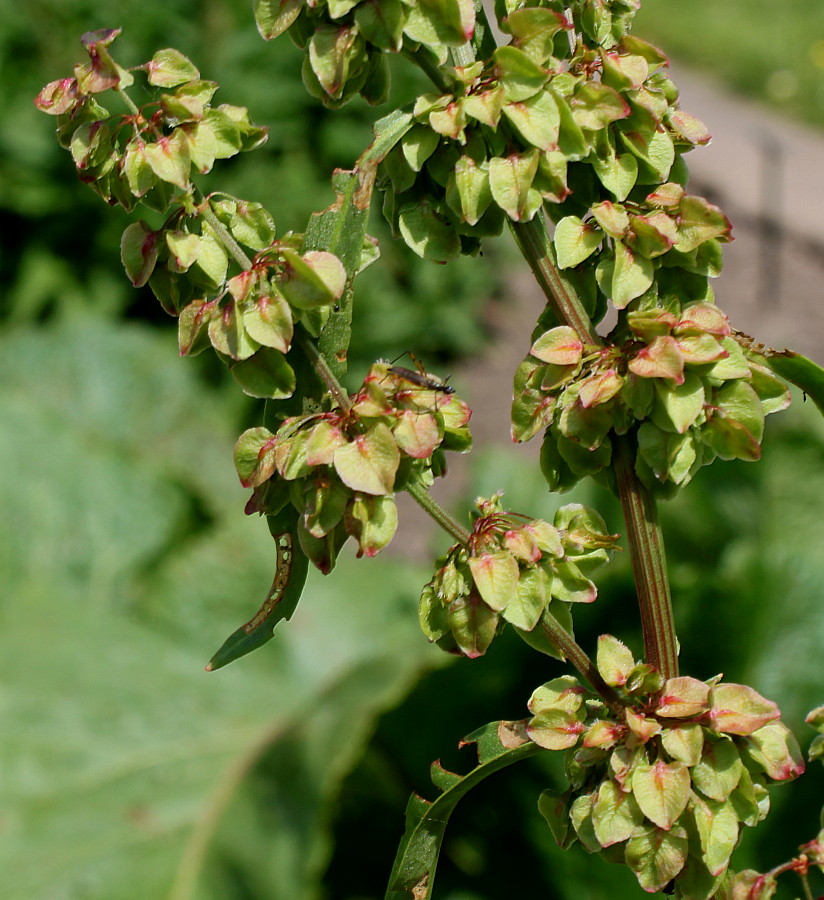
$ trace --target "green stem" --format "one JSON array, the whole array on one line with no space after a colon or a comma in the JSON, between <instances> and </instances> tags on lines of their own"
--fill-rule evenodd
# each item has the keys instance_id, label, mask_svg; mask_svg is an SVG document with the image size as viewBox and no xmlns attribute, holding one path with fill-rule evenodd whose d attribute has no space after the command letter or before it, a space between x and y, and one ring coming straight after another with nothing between
<instances>
[{"instance_id":1,"label":"green stem","mask_svg":"<svg viewBox=\"0 0 824 900\"><path fill-rule=\"evenodd\" d=\"M442 507L434 499L422 485L411 481L406 489L413 498L431 518L463 545L467 545L470 539L470 533Z\"/></svg>"},{"instance_id":2,"label":"green stem","mask_svg":"<svg viewBox=\"0 0 824 900\"><path fill-rule=\"evenodd\" d=\"M451 93L451 87L438 66L429 58L428 53L424 47L414 51L404 47L401 54L425 73L430 79L440 92L444 94Z\"/></svg>"},{"instance_id":3,"label":"green stem","mask_svg":"<svg viewBox=\"0 0 824 900\"><path fill-rule=\"evenodd\" d=\"M634 451L627 436L615 439L616 448L614 462L636 583L647 661L658 668L666 679L678 674L677 645L667 574L663 540L658 521L654 499L639 481L634 466ZM583 341L596 346L603 345L573 286L558 268L542 213L525 223L510 223L520 251L529 264L548 302L560 320L572 327Z\"/></svg>"},{"instance_id":4,"label":"green stem","mask_svg":"<svg viewBox=\"0 0 824 900\"><path fill-rule=\"evenodd\" d=\"M634 463L635 449L628 435L614 438L614 465L619 493L627 529L627 535L638 599L647 661L658 669L666 679L678 675L677 643L667 573L666 558L663 539L658 519L656 503L647 488L642 485L635 472Z\"/></svg>"},{"instance_id":5,"label":"green stem","mask_svg":"<svg viewBox=\"0 0 824 900\"><path fill-rule=\"evenodd\" d=\"M564 655L605 701L613 712L619 716L623 716L624 707L615 691L604 681L596 666L583 649L549 611L545 610L540 619L539 626L545 635L557 649L561 651Z\"/></svg>"},{"instance_id":6,"label":"green stem","mask_svg":"<svg viewBox=\"0 0 824 900\"><path fill-rule=\"evenodd\" d=\"M802 883L804 894L805 900L815 900L814 896L812 892L806 872L799 871L798 873Z\"/></svg>"},{"instance_id":7,"label":"green stem","mask_svg":"<svg viewBox=\"0 0 824 900\"><path fill-rule=\"evenodd\" d=\"M468 42L463 45L451 48L451 53L453 64L457 67L465 67L471 65L475 62L475 53L472 43Z\"/></svg>"},{"instance_id":8,"label":"green stem","mask_svg":"<svg viewBox=\"0 0 824 900\"><path fill-rule=\"evenodd\" d=\"M352 408L349 396L335 376L326 360L308 334L299 326L295 332L295 339L309 360L312 366L337 405L344 411ZM424 510L449 533L464 545L469 541L469 533L432 498L424 487L413 483L406 489ZM252 262L232 236L217 218L207 202L201 209L200 213L216 234L232 257L241 268L248 271L252 268Z\"/></svg>"},{"instance_id":9,"label":"green stem","mask_svg":"<svg viewBox=\"0 0 824 900\"><path fill-rule=\"evenodd\" d=\"M306 355L318 376L337 404L343 410L351 409L351 403L348 395L339 382L330 368L326 359L320 352L315 344L300 325L295 333L295 338Z\"/></svg>"},{"instance_id":10,"label":"green stem","mask_svg":"<svg viewBox=\"0 0 824 900\"><path fill-rule=\"evenodd\" d=\"M199 213L218 237L226 250L243 270L250 271L253 265L252 261L231 234L219 220L206 199L199 209Z\"/></svg>"},{"instance_id":11,"label":"green stem","mask_svg":"<svg viewBox=\"0 0 824 900\"><path fill-rule=\"evenodd\" d=\"M334 375L325 358L319 351L314 343L299 325L295 333L295 339L309 360L318 376L341 409L348 410L351 406L348 395ZM252 268L253 263L238 243L218 219L207 200L202 206L199 211L234 260L246 272Z\"/></svg>"},{"instance_id":12,"label":"green stem","mask_svg":"<svg viewBox=\"0 0 824 900\"><path fill-rule=\"evenodd\" d=\"M580 337L591 345L600 346L603 342L597 333L574 288L558 268L552 244L549 238L543 213L539 212L530 221L515 223L510 220L510 227L519 249L531 268L547 300L566 324L573 328Z\"/></svg>"}]
</instances>

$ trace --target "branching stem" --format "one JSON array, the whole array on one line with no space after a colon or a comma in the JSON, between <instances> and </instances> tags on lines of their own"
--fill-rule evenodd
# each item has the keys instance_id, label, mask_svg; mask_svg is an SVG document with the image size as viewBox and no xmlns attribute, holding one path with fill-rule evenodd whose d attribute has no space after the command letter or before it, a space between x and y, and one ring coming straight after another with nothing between
<instances>
[{"instance_id":1,"label":"branching stem","mask_svg":"<svg viewBox=\"0 0 824 900\"><path fill-rule=\"evenodd\" d=\"M217 236L239 267L246 271L251 270L253 265L252 261L232 235L219 220L207 200L199 208L199 213Z\"/></svg>"},{"instance_id":2,"label":"branching stem","mask_svg":"<svg viewBox=\"0 0 824 900\"><path fill-rule=\"evenodd\" d=\"M668 581L663 540L654 499L638 479L634 466L634 448L629 437L616 437L614 460L618 490L623 509L638 598L647 661L668 678L678 674L677 645ZM603 344L572 285L558 268L543 215L537 215L529 222L512 224L512 230L519 248L530 266L547 300L560 320L574 329L582 340L591 345L599 346Z\"/></svg>"},{"instance_id":3,"label":"branching stem","mask_svg":"<svg viewBox=\"0 0 824 900\"><path fill-rule=\"evenodd\" d=\"M401 52L401 54L426 74L440 92L445 94L450 92L450 86L444 76L439 67L429 58L428 53L425 49L421 49L414 51L404 48Z\"/></svg>"},{"instance_id":4,"label":"branching stem","mask_svg":"<svg viewBox=\"0 0 824 900\"><path fill-rule=\"evenodd\" d=\"M596 666L586 653L574 639L549 611L545 609L538 626L555 647L563 653L570 662L589 683L592 687L605 701L610 708L619 718L623 718L624 707L615 691L604 681Z\"/></svg>"},{"instance_id":5,"label":"branching stem","mask_svg":"<svg viewBox=\"0 0 824 900\"><path fill-rule=\"evenodd\" d=\"M470 539L470 533L442 507L434 500L424 486L414 482L410 482L406 489L413 498L431 518L463 545L467 545Z\"/></svg>"}]
</instances>

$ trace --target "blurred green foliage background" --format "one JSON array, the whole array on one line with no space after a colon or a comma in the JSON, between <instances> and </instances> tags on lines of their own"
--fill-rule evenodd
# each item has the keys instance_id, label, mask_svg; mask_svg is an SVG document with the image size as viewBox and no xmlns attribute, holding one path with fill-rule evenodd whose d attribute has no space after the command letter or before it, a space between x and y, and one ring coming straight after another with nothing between
<instances>
[{"instance_id":1,"label":"blurred green foliage background","mask_svg":"<svg viewBox=\"0 0 824 900\"><path fill-rule=\"evenodd\" d=\"M389 554L373 562L345 557L331 579L313 577L297 614L263 651L211 676L202 667L224 637L255 610L271 578L274 556L264 524L241 516L245 497L231 470L231 447L237 433L261 414L206 359L177 359L174 326L147 292L132 291L119 268L117 244L126 221L79 184L32 99L44 83L67 74L80 55L79 34L100 27L123 26L118 59L136 65L162 46L176 45L221 85L221 100L249 106L254 120L272 127L267 148L216 170L211 185L268 205L282 230L300 230L310 212L331 202L327 176L334 166L350 166L367 142L374 112L358 101L341 113L327 114L304 94L298 75L299 55L286 39L269 46L257 37L248 5L221 0L121 0L105 9L84 0L0 1L0 198L5 237L0 256L0 460L0 710L0 864L3 897L12 900L368 900L382 896L411 790L430 795L428 764L439 756L447 767L470 767L472 751L455 749L459 738L492 718L523 718L531 689L562 670L504 637L483 660L453 662L425 643L416 622L416 599L427 569ZM748 682L781 704L806 746L803 713L824 701L820 677L824 622L820 497L824 496L824 424L798 397L794 411L771 423L762 464L719 464L703 472L683 500L664 509L685 670L704 679L723 669L727 679ZM497 776L463 802L449 830L436 894L444 900L486 900L517 895L577 900L621 900L641 895L632 877L580 852L560 853L536 810L537 793L560 780L557 762L548 754ZM477 353L485 339L480 312L500 286L500 255L443 267L425 264L395 246L375 217L384 257L359 284L352 369L411 348L429 361ZM817 6L761 3L657 0L642 14L640 32L743 85L749 69L792 69L801 85L821 64L810 43ZM612 530L621 530L614 500L594 490L559 499L506 447L476 451L461 510L478 494L504 489L511 507L544 517L570 498L598 504ZM815 833L824 783L819 765L801 785L775 790L772 818L737 852L735 865L774 866ZM607 629L641 652L626 558L602 577L600 601L577 615L577 637L588 648ZM796 110L812 120L824 113L818 86ZM419 82L398 67L397 96L415 96ZM753 90L769 96L763 75Z\"/></svg>"}]
</instances>

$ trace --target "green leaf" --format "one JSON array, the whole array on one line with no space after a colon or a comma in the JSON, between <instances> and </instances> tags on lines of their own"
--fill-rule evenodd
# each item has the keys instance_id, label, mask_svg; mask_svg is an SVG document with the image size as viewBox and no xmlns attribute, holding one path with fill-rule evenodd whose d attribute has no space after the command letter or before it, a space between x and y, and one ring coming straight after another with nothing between
<instances>
[{"instance_id":1,"label":"green leaf","mask_svg":"<svg viewBox=\"0 0 824 900\"><path fill-rule=\"evenodd\" d=\"M214 671L251 652L274 638L274 628L279 621L291 619L303 591L308 569L308 560L299 545L297 535L297 513L293 507L288 506L276 516L268 517L268 524L277 548L276 570L273 582L260 609L252 618L229 636L213 656L207 667L207 671Z\"/></svg>"},{"instance_id":2,"label":"green leaf","mask_svg":"<svg viewBox=\"0 0 824 900\"><path fill-rule=\"evenodd\" d=\"M527 727L527 732L531 740L545 749L554 750L565 750L575 746L578 742L582 733L587 729L584 723L574 714L562 709L549 709L541 712L530 720Z\"/></svg>"},{"instance_id":3,"label":"green leaf","mask_svg":"<svg viewBox=\"0 0 824 900\"><path fill-rule=\"evenodd\" d=\"M250 337L260 345L273 348L285 354L290 348L293 335L293 322L288 303L278 292L270 295L263 295L257 298L254 304L245 308L242 314L243 326Z\"/></svg>"},{"instance_id":4,"label":"green leaf","mask_svg":"<svg viewBox=\"0 0 824 900\"><path fill-rule=\"evenodd\" d=\"M611 780L605 780L599 787L597 797L593 807L593 827L597 838L602 847L607 847L627 840L632 836L635 829L643 823L644 816L632 793L625 793Z\"/></svg>"},{"instance_id":5,"label":"green leaf","mask_svg":"<svg viewBox=\"0 0 824 900\"><path fill-rule=\"evenodd\" d=\"M514 556L506 551L497 553L485 553L479 556L469 556L468 563L473 579L483 600L495 611L503 611L516 592L519 578L519 566Z\"/></svg>"},{"instance_id":6,"label":"green leaf","mask_svg":"<svg viewBox=\"0 0 824 900\"><path fill-rule=\"evenodd\" d=\"M540 794L538 800L538 809L548 824L557 844L563 849L567 849L575 839L570 833L569 801L570 797L569 793L560 794L554 791L547 789Z\"/></svg>"},{"instance_id":7,"label":"green leaf","mask_svg":"<svg viewBox=\"0 0 824 900\"><path fill-rule=\"evenodd\" d=\"M534 61L523 51L513 46L503 46L497 48L493 55L498 76L503 87L506 101L510 103L518 103L533 97L540 92L548 77L547 71Z\"/></svg>"},{"instance_id":8,"label":"green leaf","mask_svg":"<svg viewBox=\"0 0 824 900\"><path fill-rule=\"evenodd\" d=\"M686 372L682 384L666 379L655 379L655 387L656 397L651 416L652 421L662 430L685 434L703 411L706 399L704 385L702 379L692 372Z\"/></svg>"},{"instance_id":9,"label":"green leaf","mask_svg":"<svg viewBox=\"0 0 824 900\"><path fill-rule=\"evenodd\" d=\"M245 431L238 439L234 448L234 458L235 468L242 485L246 487L255 487L269 479L275 470L274 454L270 452L274 448L275 437L269 430L263 427L256 427Z\"/></svg>"},{"instance_id":10,"label":"green leaf","mask_svg":"<svg viewBox=\"0 0 824 900\"><path fill-rule=\"evenodd\" d=\"M583 223L581 219L576 216L567 216L558 222L553 239L556 251L558 265L562 269L570 268L576 266L592 255L602 243L604 238L603 233L591 225Z\"/></svg>"},{"instance_id":11,"label":"green leaf","mask_svg":"<svg viewBox=\"0 0 824 900\"><path fill-rule=\"evenodd\" d=\"M644 815L662 829L669 831L686 807L690 794L690 772L683 763L676 761L668 763L660 759L651 764L645 762L638 765L634 772L632 782L632 791Z\"/></svg>"},{"instance_id":12,"label":"green leaf","mask_svg":"<svg viewBox=\"0 0 824 900\"><path fill-rule=\"evenodd\" d=\"M647 828L629 840L626 851L626 863L635 874L642 888L650 893L662 890L683 868L687 858L688 844L686 831L679 826L668 831L658 828Z\"/></svg>"},{"instance_id":13,"label":"green leaf","mask_svg":"<svg viewBox=\"0 0 824 900\"><path fill-rule=\"evenodd\" d=\"M459 46L465 43L471 38L475 23L475 12L472 0L421 0L409 9L404 31L411 39L438 49L443 45L450 46Z\"/></svg>"},{"instance_id":14,"label":"green leaf","mask_svg":"<svg viewBox=\"0 0 824 900\"><path fill-rule=\"evenodd\" d=\"M454 640L461 652L469 658L474 659L484 655L496 635L499 622L499 615L480 599L475 591L468 595L460 596L450 603L447 613L448 622Z\"/></svg>"},{"instance_id":15,"label":"green leaf","mask_svg":"<svg viewBox=\"0 0 824 900\"><path fill-rule=\"evenodd\" d=\"M231 373L243 391L249 396L266 399L283 399L292 396L296 386L295 373L281 352L264 346L248 358L230 366Z\"/></svg>"},{"instance_id":16,"label":"green leaf","mask_svg":"<svg viewBox=\"0 0 824 900\"><path fill-rule=\"evenodd\" d=\"M503 113L512 125L529 145L544 151L557 149L561 119L558 103L551 92L544 91L535 96L519 102L510 102L503 106Z\"/></svg>"},{"instance_id":17,"label":"green leaf","mask_svg":"<svg viewBox=\"0 0 824 900\"><path fill-rule=\"evenodd\" d=\"M636 157L629 153L616 155L614 151L604 159L594 154L588 159L598 178L606 189L611 192L617 201L621 202L625 200L636 183L638 176L638 163Z\"/></svg>"},{"instance_id":18,"label":"green leaf","mask_svg":"<svg viewBox=\"0 0 824 900\"><path fill-rule=\"evenodd\" d=\"M704 800L693 794L691 809L697 828L700 840L703 861L710 873L715 876L720 875L726 868L738 840L739 827L737 814L731 802L719 802L711 800Z\"/></svg>"},{"instance_id":19,"label":"green leaf","mask_svg":"<svg viewBox=\"0 0 824 900\"><path fill-rule=\"evenodd\" d=\"M200 75L199 71L189 59L179 51L173 48L168 48L156 52L146 66L149 84L160 87L168 88L199 79Z\"/></svg>"},{"instance_id":20,"label":"green leaf","mask_svg":"<svg viewBox=\"0 0 824 900\"><path fill-rule=\"evenodd\" d=\"M649 260L635 253L631 249L621 242L615 242L615 261L611 284L610 296L616 309L624 309L630 301L640 296L651 286L654 276L654 264Z\"/></svg>"},{"instance_id":21,"label":"green leaf","mask_svg":"<svg viewBox=\"0 0 824 900\"><path fill-rule=\"evenodd\" d=\"M200 252L200 236L182 231L165 230L164 236L170 255L169 264L177 274L187 271L195 263Z\"/></svg>"},{"instance_id":22,"label":"green leaf","mask_svg":"<svg viewBox=\"0 0 824 900\"><path fill-rule=\"evenodd\" d=\"M346 272L341 262L334 254L323 251L309 251L302 255L283 247L282 252L285 265L276 285L291 305L301 310L309 310L329 305L342 296L346 283Z\"/></svg>"},{"instance_id":23,"label":"green leaf","mask_svg":"<svg viewBox=\"0 0 824 900\"><path fill-rule=\"evenodd\" d=\"M399 212L399 230L406 244L419 256L430 261L444 263L454 259L460 255L461 245L460 237L454 224L427 200L422 200L402 206Z\"/></svg>"},{"instance_id":24,"label":"green leaf","mask_svg":"<svg viewBox=\"0 0 824 900\"><path fill-rule=\"evenodd\" d=\"M583 81L568 102L575 122L582 128L598 132L613 122L627 117L630 113L630 107L626 100L616 91L605 84L593 81Z\"/></svg>"},{"instance_id":25,"label":"green leaf","mask_svg":"<svg viewBox=\"0 0 824 900\"><path fill-rule=\"evenodd\" d=\"M634 656L627 646L611 635L603 634L598 637L596 663L597 669L608 685L615 686L621 686L625 684L630 673L635 665Z\"/></svg>"},{"instance_id":26,"label":"green leaf","mask_svg":"<svg viewBox=\"0 0 824 900\"><path fill-rule=\"evenodd\" d=\"M230 302L211 318L208 327L208 334L213 347L220 353L235 360L245 360L252 356L259 347L258 343L249 337L245 329L242 317L239 313L236 303Z\"/></svg>"},{"instance_id":27,"label":"green leaf","mask_svg":"<svg viewBox=\"0 0 824 900\"><path fill-rule=\"evenodd\" d=\"M662 745L669 756L678 761L690 767L694 766L700 759L704 741L704 731L699 723L685 723L664 728L661 738Z\"/></svg>"},{"instance_id":28,"label":"green leaf","mask_svg":"<svg viewBox=\"0 0 824 900\"><path fill-rule=\"evenodd\" d=\"M353 490L375 495L389 494L393 491L395 479L400 459L400 453L389 429L384 423L378 422L364 434L336 449L334 455L334 467L344 484Z\"/></svg>"},{"instance_id":29,"label":"green leaf","mask_svg":"<svg viewBox=\"0 0 824 900\"><path fill-rule=\"evenodd\" d=\"M420 172L426 161L433 153L441 140L439 134L428 127L423 125L416 125L406 134L401 143L402 153L408 164L414 172Z\"/></svg>"},{"instance_id":30,"label":"green leaf","mask_svg":"<svg viewBox=\"0 0 824 900\"><path fill-rule=\"evenodd\" d=\"M677 676L666 681L658 700L656 715L668 718L687 718L699 715L707 711L709 707L709 699L710 689L707 684L689 676Z\"/></svg>"},{"instance_id":31,"label":"green leaf","mask_svg":"<svg viewBox=\"0 0 824 900\"><path fill-rule=\"evenodd\" d=\"M227 253L222 243L207 226L203 226L197 258L195 265L209 286L215 288L221 288L225 280L228 267L228 258Z\"/></svg>"},{"instance_id":32,"label":"green leaf","mask_svg":"<svg viewBox=\"0 0 824 900\"><path fill-rule=\"evenodd\" d=\"M359 544L359 555L363 554L368 558L372 558L391 541L397 529L398 521L397 507L393 498L385 496L366 496L355 498L348 511L347 528L354 525L351 529Z\"/></svg>"},{"instance_id":33,"label":"green leaf","mask_svg":"<svg viewBox=\"0 0 824 900\"><path fill-rule=\"evenodd\" d=\"M184 190L189 189L191 163L190 144L185 134L180 130L175 130L170 137L162 137L156 142L143 145L142 152L146 162L157 177L163 181L168 182Z\"/></svg>"},{"instance_id":34,"label":"green leaf","mask_svg":"<svg viewBox=\"0 0 824 900\"><path fill-rule=\"evenodd\" d=\"M278 36L291 26L299 14L304 5L304 0L254 0L254 13L258 31L265 40L270 40Z\"/></svg>"},{"instance_id":35,"label":"green leaf","mask_svg":"<svg viewBox=\"0 0 824 900\"><path fill-rule=\"evenodd\" d=\"M350 70L363 52L356 28L348 27L321 26L315 30L309 42L308 58L312 69L321 86L328 96L334 99L342 98L350 74Z\"/></svg>"},{"instance_id":36,"label":"green leaf","mask_svg":"<svg viewBox=\"0 0 824 900\"><path fill-rule=\"evenodd\" d=\"M721 733L743 735L750 734L780 716L780 711L775 703L766 699L749 686L731 683L720 683L713 688L709 716L712 730Z\"/></svg>"},{"instance_id":37,"label":"green leaf","mask_svg":"<svg viewBox=\"0 0 824 900\"><path fill-rule=\"evenodd\" d=\"M719 801L725 801L736 787L741 777L743 766L736 746L728 738L719 740L706 740L703 747L701 759L691 770L691 775L694 786L707 797Z\"/></svg>"},{"instance_id":38,"label":"green leaf","mask_svg":"<svg viewBox=\"0 0 824 900\"><path fill-rule=\"evenodd\" d=\"M538 169L539 151L534 149L522 154L513 154L503 158L497 157L490 160L489 166L490 184L492 195L495 201L513 221L530 221L542 204L542 198L538 191L533 188L532 184Z\"/></svg>"},{"instance_id":39,"label":"green leaf","mask_svg":"<svg viewBox=\"0 0 824 900\"><path fill-rule=\"evenodd\" d=\"M675 245L676 250L683 253L690 253L703 243L714 238L730 238L732 225L719 208L700 197L687 195L682 199L677 220L678 241Z\"/></svg>"},{"instance_id":40,"label":"green leaf","mask_svg":"<svg viewBox=\"0 0 824 900\"><path fill-rule=\"evenodd\" d=\"M539 622L550 598L550 579L545 569L537 566L525 569L520 574L515 595L509 600L503 613L503 618L511 624L526 632L531 632Z\"/></svg>"},{"instance_id":41,"label":"green leaf","mask_svg":"<svg viewBox=\"0 0 824 900\"><path fill-rule=\"evenodd\" d=\"M785 350L781 352L770 353L765 358L766 365L778 375L797 386L812 399L819 411L824 415L824 369L805 357L793 351Z\"/></svg>"},{"instance_id":42,"label":"green leaf","mask_svg":"<svg viewBox=\"0 0 824 900\"><path fill-rule=\"evenodd\" d=\"M804 761L796 739L790 730L782 722L774 721L742 739L742 745L751 759L771 778L778 781L791 780L804 772Z\"/></svg>"},{"instance_id":43,"label":"green leaf","mask_svg":"<svg viewBox=\"0 0 824 900\"><path fill-rule=\"evenodd\" d=\"M540 748L528 740L520 722L494 722L464 739L464 743L477 743L479 764L470 772L457 780L434 801L427 801L413 794L406 811L406 827L390 877L385 900L408 900L411 892L416 892L417 900L428 900L432 895L437 861L448 820L459 800L486 777L514 763L540 752Z\"/></svg>"},{"instance_id":44,"label":"green leaf","mask_svg":"<svg viewBox=\"0 0 824 900\"><path fill-rule=\"evenodd\" d=\"M760 443L763 436L764 420L761 404L755 391L743 381L734 381L726 384L714 393L711 402L713 408L707 420L707 427L702 434L703 440L723 459L739 458L751 461L759 459L761 455Z\"/></svg>"},{"instance_id":45,"label":"green leaf","mask_svg":"<svg viewBox=\"0 0 824 900\"><path fill-rule=\"evenodd\" d=\"M355 7L355 21L360 32L367 41L383 50L391 52L399 52L402 46L403 30L406 17L406 10L401 0L364 0Z\"/></svg>"},{"instance_id":46,"label":"green leaf","mask_svg":"<svg viewBox=\"0 0 824 900\"><path fill-rule=\"evenodd\" d=\"M120 246L121 261L128 276L134 287L141 287L147 283L153 272L158 256L158 233L153 231L146 223L141 220L127 226L122 236Z\"/></svg>"},{"instance_id":47,"label":"green leaf","mask_svg":"<svg viewBox=\"0 0 824 900\"><path fill-rule=\"evenodd\" d=\"M479 165L470 157L462 156L455 165L454 172L447 187L447 201L458 216L470 225L475 225L485 213L493 199L490 186L488 161Z\"/></svg>"},{"instance_id":48,"label":"green leaf","mask_svg":"<svg viewBox=\"0 0 824 900\"><path fill-rule=\"evenodd\" d=\"M220 109L209 109L201 119L193 124L185 124L182 128L188 139L191 161L201 173L207 173L211 170L216 159L228 159L238 154L244 148L240 130L232 118Z\"/></svg>"},{"instance_id":49,"label":"green leaf","mask_svg":"<svg viewBox=\"0 0 824 900\"><path fill-rule=\"evenodd\" d=\"M143 141L134 139L127 146L124 158L123 166L129 190L135 197L144 197L157 182L157 176L149 164L145 154L145 145Z\"/></svg>"}]
</instances>

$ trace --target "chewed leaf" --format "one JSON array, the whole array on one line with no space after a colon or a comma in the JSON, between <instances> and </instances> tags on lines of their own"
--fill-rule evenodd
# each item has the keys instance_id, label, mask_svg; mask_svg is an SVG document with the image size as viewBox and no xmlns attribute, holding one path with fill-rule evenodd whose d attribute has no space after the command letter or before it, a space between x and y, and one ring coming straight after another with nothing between
<instances>
[{"instance_id":1,"label":"chewed leaf","mask_svg":"<svg viewBox=\"0 0 824 900\"><path fill-rule=\"evenodd\" d=\"M260 647L272 638L275 625L282 619L289 620L294 612L303 590L308 570L308 559L301 549L297 539L297 513L290 505L285 510L269 520L277 551L275 576L270 589L262 605L256 614L229 637L214 655L207 666L207 671L213 671Z\"/></svg>"},{"instance_id":2,"label":"chewed leaf","mask_svg":"<svg viewBox=\"0 0 824 900\"><path fill-rule=\"evenodd\" d=\"M406 809L406 828L394 863L387 890L387 897L396 900L412 897L412 890L417 900L429 900L432 894L436 865L448 820L460 799L473 787L488 776L514 763L540 752L540 748L528 739L521 722L494 722L468 736L461 744L477 743L479 764L466 775L457 776L451 772L445 777L438 773L438 782L447 788L433 801L428 801L416 795L412 796Z\"/></svg>"},{"instance_id":3,"label":"chewed leaf","mask_svg":"<svg viewBox=\"0 0 824 900\"><path fill-rule=\"evenodd\" d=\"M766 364L778 375L794 384L813 400L820 412L824 415L824 369L802 355L790 350L786 350L780 353L769 354L766 358Z\"/></svg>"}]
</instances>

